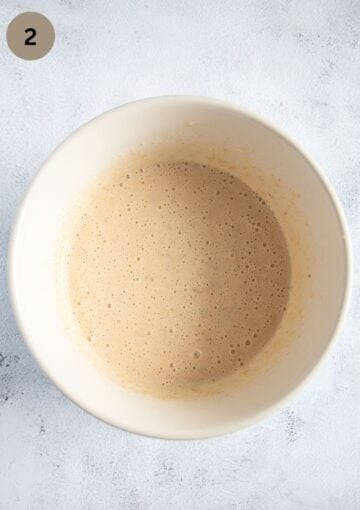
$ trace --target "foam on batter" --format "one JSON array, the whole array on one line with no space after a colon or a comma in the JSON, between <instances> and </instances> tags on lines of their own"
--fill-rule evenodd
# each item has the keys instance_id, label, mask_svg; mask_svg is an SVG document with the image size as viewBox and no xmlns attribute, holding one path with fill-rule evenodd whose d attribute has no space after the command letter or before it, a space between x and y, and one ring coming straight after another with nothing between
<instances>
[{"instance_id":1,"label":"foam on batter","mask_svg":"<svg viewBox=\"0 0 360 510\"><path fill-rule=\"evenodd\" d=\"M290 261L285 239L278 222L264 200L238 178L210 166L183 161L157 164L124 174L121 170L110 172L98 181L80 216L76 218L66 260L67 287L72 313L91 351L105 363L106 371L124 387L163 398L181 397L196 393L204 385L216 387L220 381L237 371L241 371L272 337L286 308L290 286Z\"/></svg>"}]
</instances>

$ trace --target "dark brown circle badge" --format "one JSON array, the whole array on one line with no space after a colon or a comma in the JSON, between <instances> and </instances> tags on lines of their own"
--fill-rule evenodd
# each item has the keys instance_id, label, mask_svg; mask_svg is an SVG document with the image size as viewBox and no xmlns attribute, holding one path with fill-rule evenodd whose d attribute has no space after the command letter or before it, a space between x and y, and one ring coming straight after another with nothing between
<instances>
[{"instance_id":1,"label":"dark brown circle badge","mask_svg":"<svg viewBox=\"0 0 360 510\"><path fill-rule=\"evenodd\" d=\"M11 51L17 56L26 60L35 60L44 57L51 49L55 40L55 32L52 24L44 15L34 12L26 12L18 15L11 21L7 29L7 43Z\"/></svg>"}]
</instances>

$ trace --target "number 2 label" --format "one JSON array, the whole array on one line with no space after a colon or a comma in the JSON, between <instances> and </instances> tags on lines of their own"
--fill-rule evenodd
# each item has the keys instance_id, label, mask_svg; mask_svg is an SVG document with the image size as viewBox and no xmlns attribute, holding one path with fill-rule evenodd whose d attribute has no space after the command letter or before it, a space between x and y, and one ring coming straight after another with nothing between
<instances>
[{"instance_id":1,"label":"number 2 label","mask_svg":"<svg viewBox=\"0 0 360 510\"><path fill-rule=\"evenodd\" d=\"M25 31L26 34L29 33L31 34L25 39L25 45L36 45L36 41L33 41L36 35L36 30L33 28L27 28Z\"/></svg>"},{"instance_id":2,"label":"number 2 label","mask_svg":"<svg viewBox=\"0 0 360 510\"><path fill-rule=\"evenodd\" d=\"M55 30L50 20L40 13L34 12L24 12L17 15L8 25L6 33L6 39L10 50L18 57L24 60L37 60L45 56L53 47L55 40ZM1 5L3 0L0 0Z\"/></svg>"}]
</instances>

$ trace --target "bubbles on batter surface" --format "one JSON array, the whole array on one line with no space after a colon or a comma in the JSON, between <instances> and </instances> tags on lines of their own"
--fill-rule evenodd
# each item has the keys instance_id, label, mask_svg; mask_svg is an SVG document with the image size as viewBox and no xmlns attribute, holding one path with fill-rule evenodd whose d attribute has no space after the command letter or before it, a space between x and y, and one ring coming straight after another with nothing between
<instances>
[{"instance_id":1,"label":"bubbles on batter surface","mask_svg":"<svg viewBox=\"0 0 360 510\"><path fill-rule=\"evenodd\" d=\"M214 385L236 371L242 370L270 339L285 312L290 285L290 264L285 240L276 219L264 200L236 177L207 165L184 162L163 163L112 174L98 189L78 223L72 247L67 261L70 296L74 314L90 347L106 362L121 383L137 390L164 397L180 396L207 384Z\"/></svg>"}]
</instances>

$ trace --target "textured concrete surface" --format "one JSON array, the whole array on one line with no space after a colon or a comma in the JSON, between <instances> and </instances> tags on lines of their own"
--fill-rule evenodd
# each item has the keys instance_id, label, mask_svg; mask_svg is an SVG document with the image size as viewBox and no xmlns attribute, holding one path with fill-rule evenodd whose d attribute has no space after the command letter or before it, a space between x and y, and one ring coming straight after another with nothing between
<instances>
[{"instance_id":1,"label":"textured concrete surface","mask_svg":"<svg viewBox=\"0 0 360 510\"><path fill-rule=\"evenodd\" d=\"M12 315L5 280L6 255L9 232L17 206L37 168L62 139L88 119L120 103L146 96L174 93L204 94L235 101L270 118L303 144L326 171L342 201L352 234L356 268L360 253L360 3L356 0L270 0L185 0L110 0L0 1L0 150L0 262L1 266L0 317L0 510L102 509L143 510L193 509L356 510L360 508L360 346L359 339L360 317L359 277L356 273L351 312L328 363L292 404L258 426L226 437L200 442L174 442L146 439L116 430L98 421L72 404L44 377L25 348ZM57 38L52 52L41 61L23 62L9 52L5 40L6 26L15 15L26 10L40 11L53 21Z\"/></svg>"}]
</instances>

